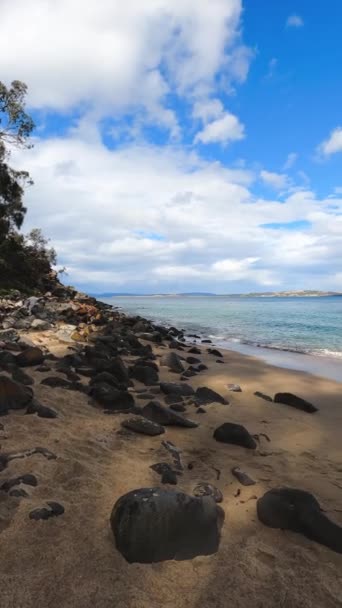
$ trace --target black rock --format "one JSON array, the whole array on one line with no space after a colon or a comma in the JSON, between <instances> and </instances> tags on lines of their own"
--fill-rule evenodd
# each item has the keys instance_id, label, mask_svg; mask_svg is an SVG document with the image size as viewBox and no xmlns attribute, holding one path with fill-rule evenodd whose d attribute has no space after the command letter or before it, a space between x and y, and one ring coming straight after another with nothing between
<instances>
[{"instance_id":1,"label":"black rock","mask_svg":"<svg viewBox=\"0 0 342 608\"><path fill-rule=\"evenodd\" d=\"M120 384L122 384L128 386L129 382L129 377L128 370L125 366L123 361L122 361L121 357L117 356L117 357L111 359L111 365L109 370L108 371L116 377Z\"/></svg>"},{"instance_id":2,"label":"black rock","mask_svg":"<svg viewBox=\"0 0 342 608\"><path fill-rule=\"evenodd\" d=\"M19 497L17 498L23 497L27 497L29 496L27 492L23 489L14 489L9 492L9 496L14 497Z\"/></svg>"},{"instance_id":3,"label":"black rock","mask_svg":"<svg viewBox=\"0 0 342 608\"><path fill-rule=\"evenodd\" d=\"M18 477L9 480L5 482L0 486L0 490L7 492L12 488L17 485L24 484L36 487L38 484L37 478L34 475L30 474L25 474Z\"/></svg>"},{"instance_id":4,"label":"black rock","mask_svg":"<svg viewBox=\"0 0 342 608\"><path fill-rule=\"evenodd\" d=\"M291 393L277 393L274 397L274 402L277 403L285 404L308 413L314 413L319 410L314 405L307 401Z\"/></svg>"},{"instance_id":5,"label":"black rock","mask_svg":"<svg viewBox=\"0 0 342 608\"><path fill-rule=\"evenodd\" d=\"M223 501L223 496L221 491L210 483L203 482L199 482L196 486L193 491L194 496L198 497L205 496L212 496L212 497L215 501L215 502L219 503Z\"/></svg>"},{"instance_id":6,"label":"black rock","mask_svg":"<svg viewBox=\"0 0 342 608\"><path fill-rule=\"evenodd\" d=\"M29 518L36 521L41 520L46 520L52 517L62 515L65 511L63 506L56 502L49 501L48 504L49 508L39 508L35 509L29 513Z\"/></svg>"},{"instance_id":7,"label":"black rock","mask_svg":"<svg viewBox=\"0 0 342 608\"><path fill-rule=\"evenodd\" d=\"M194 354L201 354L201 350L200 349L196 347L191 347L193 348L190 348L188 352Z\"/></svg>"},{"instance_id":8,"label":"black rock","mask_svg":"<svg viewBox=\"0 0 342 608\"><path fill-rule=\"evenodd\" d=\"M109 410L129 410L135 406L134 398L130 393L126 391L122 391L118 390L111 386L105 383L100 383L92 386L89 393L94 400L98 403L104 406Z\"/></svg>"},{"instance_id":9,"label":"black rock","mask_svg":"<svg viewBox=\"0 0 342 608\"><path fill-rule=\"evenodd\" d=\"M28 407L27 406L26 414L36 414L39 416L38 417L50 419L54 419L58 417L58 415L56 411L46 406L42 405L34 400L30 403Z\"/></svg>"},{"instance_id":10,"label":"black rock","mask_svg":"<svg viewBox=\"0 0 342 608\"><path fill-rule=\"evenodd\" d=\"M213 342L209 339L203 339L202 338L201 343L205 344L208 343L208 344Z\"/></svg>"},{"instance_id":11,"label":"black rock","mask_svg":"<svg viewBox=\"0 0 342 608\"><path fill-rule=\"evenodd\" d=\"M170 405L170 409L171 409L177 412L185 412L186 410L186 406L180 403L174 403Z\"/></svg>"},{"instance_id":12,"label":"black rock","mask_svg":"<svg viewBox=\"0 0 342 608\"><path fill-rule=\"evenodd\" d=\"M170 353L167 353L161 357L160 362L161 366L165 366L169 368L172 372L178 373L182 373L184 371L184 367L180 358L177 354L173 352L168 352Z\"/></svg>"},{"instance_id":13,"label":"black rock","mask_svg":"<svg viewBox=\"0 0 342 608\"><path fill-rule=\"evenodd\" d=\"M252 479L238 467L234 467L231 472L242 485L246 486L255 485L256 482Z\"/></svg>"},{"instance_id":14,"label":"black rock","mask_svg":"<svg viewBox=\"0 0 342 608\"><path fill-rule=\"evenodd\" d=\"M273 398L259 391L255 391L257 392L254 392L254 395L265 400L269 402L273 402Z\"/></svg>"},{"instance_id":15,"label":"black rock","mask_svg":"<svg viewBox=\"0 0 342 608\"><path fill-rule=\"evenodd\" d=\"M194 390L191 386L187 384L165 383L160 383L160 388L163 393L167 395L190 396L194 395Z\"/></svg>"},{"instance_id":16,"label":"black rock","mask_svg":"<svg viewBox=\"0 0 342 608\"><path fill-rule=\"evenodd\" d=\"M192 370L188 369L188 370L184 372L181 378L181 380L187 379L191 377L196 376L196 372Z\"/></svg>"},{"instance_id":17,"label":"black rock","mask_svg":"<svg viewBox=\"0 0 342 608\"><path fill-rule=\"evenodd\" d=\"M166 484L173 485L177 485L178 478L176 472L166 463L158 463L150 466L151 469L158 473L161 477L161 483Z\"/></svg>"},{"instance_id":18,"label":"black rock","mask_svg":"<svg viewBox=\"0 0 342 608\"><path fill-rule=\"evenodd\" d=\"M209 497L196 498L183 493L159 488L142 488L130 492L119 499L114 506L111 514L110 521L115 540L116 547L129 563L151 563L174 559L179 560L191 559L199 555L209 555L218 551L220 540L220 533L224 518L224 511Z\"/></svg>"},{"instance_id":19,"label":"black rock","mask_svg":"<svg viewBox=\"0 0 342 608\"><path fill-rule=\"evenodd\" d=\"M41 373L46 372L47 372L51 371L51 367L50 367L46 365L41 365L36 368L36 371L43 372Z\"/></svg>"},{"instance_id":20,"label":"black rock","mask_svg":"<svg viewBox=\"0 0 342 608\"><path fill-rule=\"evenodd\" d=\"M124 420L121 424L121 426L132 431L146 435L153 436L159 435L165 433L165 429L161 425L146 418L142 416L137 416Z\"/></svg>"},{"instance_id":21,"label":"black rock","mask_svg":"<svg viewBox=\"0 0 342 608\"><path fill-rule=\"evenodd\" d=\"M257 445L255 441L244 426L238 424L232 423L224 423L215 430L213 436L215 440L221 442L225 443L238 445L250 449L256 449Z\"/></svg>"},{"instance_id":22,"label":"black rock","mask_svg":"<svg viewBox=\"0 0 342 608\"><path fill-rule=\"evenodd\" d=\"M152 421L165 426L177 426L190 428L194 428L198 426L198 424L192 421L185 418L176 412L169 408L165 408L157 401L150 401L142 410L142 414L147 418Z\"/></svg>"},{"instance_id":23,"label":"black rock","mask_svg":"<svg viewBox=\"0 0 342 608\"><path fill-rule=\"evenodd\" d=\"M156 384L159 380L158 374L156 370L149 366L136 365L130 368L130 373L131 377L146 385L147 386L151 386Z\"/></svg>"},{"instance_id":24,"label":"black rock","mask_svg":"<svg viewBox=\"0 0 342 608\"><path fill-rule=\"evenodd\" d=\"M170 394L169 395L165 395L165 397L164 399L166 404L169 405L173 405L177 403L182 403L183 399L184 398L180 395Z\"/></svg>"},{"instance_id":25,"label":"black rock","mask_svg":"<svg viewBox=\"0 0 342 608\"><path fill-rule=\"evenodd\" d=\"M198 371L204 371L208 369L208 367L204 364L202 363L198 365L197 368Z\"/></svg>"},{"instance_id":26,"label":"black rock","mask_svg":"<svg viewBox=\"0 0 342 608\"><path fill-rule=\"evenodd\" d=\"M120 383L118 380L112 373L104 371L104 372L97 373L97 374L92 377L89 383L89 386L96 384L103 383L103 382L116 388L120 388Z\"/></svg>"},{"instance_id":27,"label":"black rock","mask_svg":"<svg viewBox=\"0 0 342 608\"><path fill-rule=\"evenodd\" d=\"M76 368L76 372L81 375L87 377L93 377L95 374L96 376L96 370L93 369L95 368L88 366L83 366Z\"/></svg>"},{"instance_id":28,"label":"black rock","mask_svg":"<svg viewBox=\"0 0 342 608\"><path fill-rule=\"evenodd\" d=\"M20 368L16 367L12 370L12 376L13 380L20 383L28 386L34 384L34 380Z\"/></svg>"},{"instance_id":29,"label":"black rock","mask_svg":"<svg viewBox=\"0 0 342 608\"><path fill-rule=\"evenodd\" d=\"M43 353L41 349L37 347L30 347L27 348L16 356L16 364L21 367L33 366L40 365L44 362L44 357Z\"/></svg>"},{"instance_id":30,"label":"black rock","mask_svg":"<svg viewBox=\"0 0 342 608\"><path fill-rule=\"evenodd\" d=\"M293 531L304 535L309 539L317 542L329 548L338 553L342 554L342 527L328 519L322 511L318 502L314 496L308 492L302 490L286 488L273 489L265 493L257 502L257 514L260 521L265 525L274 528Z\"/></svg>"},{"instance_id":31,"label":"black rock","mask_svg":"<svg viewBox=\"0 0 342 608\"><path fill-rule=\"evenodd\" d=\"M0 377L0 413L5 414L10 409L16 410L24 408L32 401L33 395L32 389L16 382L4 375Z\"/></svg>"},{"instance_id":32,"label":"black rock","mask_svg":"<svg viewBox=\"0 0 342 608\"><path fill-rule=\"evenodd\" d=\"M203 414L207 413L205 409L201 407L198 407L198 409L196 411L197 414Z\"/></svg>"},{"instance_id":33,"label":"black rock","mask_svg":"<svg viewBox=\"0 0 342 608\"><path fill-rule=\"evenodd\" d=\"M69 381L59 377L55 376L50 376L41 380L40 384L54 388L65 388L69 389L72 387L72 383Z\"/></svg>"},{"instance_id":34,"label":"black rock","mask_svg":"<svg viewBox=\"0 0 342 608\"><path fill-rule=\"evenodd\" d=\"M219 357L222 358L223 356L221 352L215 349L208 349L208 353L215 356L215 357Z\"/></svg>"},{"instance_id":35,"label":"black rock","mask_svg":"<svg viewBox=\"0 0 342 608\"><path fill-rule=\"evenodd\" d=\"M199 387L196 391L195 396L197 403L203 405L213 403L219 403L227 405L229 402L215 391L207 387Z\"/></svg>"},{"instance_id":36,"label":"black rock","mask_svg":"<svg viewBox=\"0 0 342 608\"><path fill-rule=\"evenodd\" d=\"M189 356L191 357L187 357L186 360L188 364L194 364L201 363L201 360L195 357Z\"/></svg>"}]
</instances>

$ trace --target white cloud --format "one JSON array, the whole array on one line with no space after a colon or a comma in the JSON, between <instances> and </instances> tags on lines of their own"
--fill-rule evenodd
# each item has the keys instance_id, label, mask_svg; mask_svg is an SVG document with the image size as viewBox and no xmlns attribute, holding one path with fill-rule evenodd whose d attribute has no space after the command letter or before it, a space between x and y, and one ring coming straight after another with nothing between
<instances>
[{"instance_id":1,"label":"white cloud","mask_svg":"<svg viewBox=\"0 0 342 608\"><path fill-rule=\"evenodd\" d=\"M115 115L129 111L136 115L139 108L146 114L145 118L165 126L176 136L179 127L175 113L168 107L167 96L170 91L191 100L210 96L211 91L216 88L215 79L219 71L225 69L225 87L246 78L252 54L240 41L239 25L242 8L241 0L132 0L100 0L89 0L85 3L77 0L1 0L0 41L0 67L1 79L8 83L14 78L24 80L29 86L29 102L34 107L66 112L80 106L98 116ZM16 39L15 52L7 52L13 43L13 35Z\"/></svg>"},{"instance_id":2,"label":"white cloud","mask_svg":"<svg viewBox=\"0 0 342 608\"><path fill-rule=\"evenodd\" d=\"M85 138L85 128L63 139L37 140L34 150L13 152L13 162L29 170L36 184L27 191L26 201L29 211L23 230L40 226L58 250L60 264L67 266L69 274L67 280L83 289L90 285L94 291L140 291L145 289L153 291L225 291L254 290L260 286L303 285L310 276L310 285L319 288L321 282L336 274L342 244L342 222L338 214L342 212L342 198L318 200L310 190L295 191L283 201L258 199L251 192L255 175L246 168L227 169L218 162L206 162L193 153L169 146L163 148L133 144L113 150L107 149L97 137ZM283 224L304 220L311 223L311 230L283 231L264 228L264 224Z\"/></svg>"},{"instance_id":3,"label":"white cloud","mask_svg":"<svg viewBox=\"0 0 342 608\"><path fill-rule=\"evenodd\" d=\"M298 154L293 152L291 153L289 153L286 161L283 166L283 170L285 171L292 167L294 165L298 158Z\"/></svg>"},{"instance_id":4,"label":"white cloud","mask_svg":"<svg viewBox=\"0 0 342 608\"><path fill-rule=\"evenodd\" d=\"M342 152L342 127L336 127L330 134L329 138L321 143L318 147L317 151L321 155L326 157L339 152Z\"/></svg>"},{"instance_id":5,"label":"white cloud","mask_svg":"<svg viewBox=\"0 0 342 608\"><path fill-rule=\"evenodd\" d=\"M276 190L281 190L285 189L289 187L289 179L287 175L274 172L270 172L263 169L260 173L260 177L265 184L271 187Z\"/></svg>"},{"instance_id":6,"label":"white cloud","mask_svg":"<svg viewBox=\"0 0 342 608\"><path fill-rule=\"evenodd\" d=\"M233 141L237 141L242 139L245 137L244 130L244 126L235 115L226 112L219 118L207 124L202 131L196 134L194 142L196 143L201 142L205 144L218 142L217 143L227 144Z\"/></svg>"},{"instance_id":7,"label":"white cloud","mask_svg":"<svg viewBox=\"0 0 342 608\"><path fill-rule=\"evenodd\" d=\"M302 18L302 17L297 14L291 14L287 19L286 23L287 27L290 27L299 28L304 26L304 22Z\"/></svg>"}]
</instances>

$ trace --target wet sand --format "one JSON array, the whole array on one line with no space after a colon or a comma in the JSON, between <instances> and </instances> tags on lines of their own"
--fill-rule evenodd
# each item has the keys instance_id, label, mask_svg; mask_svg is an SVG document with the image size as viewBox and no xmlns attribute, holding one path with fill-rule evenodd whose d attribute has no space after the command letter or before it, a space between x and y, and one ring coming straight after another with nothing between
<instances>
[{"instance_id":1,"label":"wet sand","mask_svg":"<svg viewBox=\"0 0 342 608\"><path fill-rule=\"evenodd\" d=\"M329 517L342 526L342 458L341 439L342 417L342 383L305 373L271 366L260 360L230 351L224 351L224 365L203 349L202 360L209 369L188 381L194 386L208 386L229 399L230 405L209 404L204 415L197 414L195 406L188 406L186 416L201 423L196 429L167 428L163 437L124 436L117 433L124 415L108 416L88 403L88 397L80 393L39 385L40 380L51 373L28 372L35 377L34 391L40 401L56 410L60 416L53 421L13 412L1 419L0 444L3 452L38 446L46 447L57 455L57 459L49 461L38 455L10 462L8 468L0 473L1 482L26 472L37 476L39 486L28 489L29 497L21 499L0 496L1 608L209 608L274 608L337 608L342 606L342 556L294 533L266 528L256 518L256 500L268 489L284 485L308 490L314 494ZM169 462L167 453L161 445L161 439L170 440L181 449L184 464L193 464L179 479L177 488L190 494L199 481L211 482L223 492L226 518L218 554L182 562L171 561L150 565L128 564L115 548L109 524L111 508L121 495L135 488L160 485L160 477L149 468L151 464L162 461ZM217 443L211 435L218 425L229 421L243 424L253 434L264 434L256 451ZM274 396L275 392L291 391L315 404L320 409L314 416L283 405L267 402L253 395L256 390ZM58 501L66 507L64 516L40 522L31 521L27 515L33 508L44 506L46 500ZM258 482L254 486L242 487L230 472L233 466L239 466ZM34 335L35 341L41 340L60 356L66 347L50 339L47 333ZM177 382L180 376L160 367L160 380ZM227 391L227 383L238 383L242 389L241 394ZM155 352L169 352L160 347Z\"/></svg>"}]
</instances>

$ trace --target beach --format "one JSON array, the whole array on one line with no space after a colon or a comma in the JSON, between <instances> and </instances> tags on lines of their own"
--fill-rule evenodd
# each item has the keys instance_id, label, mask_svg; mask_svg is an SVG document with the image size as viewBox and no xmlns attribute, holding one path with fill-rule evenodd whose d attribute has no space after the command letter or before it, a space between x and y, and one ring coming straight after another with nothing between
<instances>
[{"instance_id":1,"label":"beach","mask_svg":"<svg viewBox=\"0 0 342 608\"><path fill-rule=\"evenodd\" d=\"M1 589L1 608L111 608L204 607L310 608L336 608L341 606L342 586L342 556L294 532L267 528L258 521L255 502L269 489L284 486L306 490L314 495L329 518L342 526L341 383L302 372L272 366L259 359L220 349L223 363L207 352L208 345L202 345L199 359L209 368L186 381L194 387L207 386L229 400L229 404L212 403L206 406L204 415L197 413L195 406L187 406L185 416L199 423L197 428L167 427L163 438L175 444L182 452L184 470L176 488L190 494L198 482L210 482L222 491L225 517L219 550L216 554L185 561L169 561L152 564L128 564L116 548L109 524L112 507L119 497L133 489L160 486L160 478L149 466L168 459L160 438L121 433L121 423L128 414L106 415L82 393L41 385L41 380L52 373L29 370L35 381L34 390L38 400L58 412L58 419L48 420L14 411L0 420L4 428L0 433L1 449L10 452L43 445L57 456L56 460L47 460L38 453L28 458L13 460L0 475L1 480L33 472L39 483L24 500L0 495ZM259 436L257 449L252 451L238 446L217 443L213 438L213 430L225 421L243 424L251 434ZM272 397L278 392L291 392L313 403L320 410L313 415L278 403L268 402L254 395L257 390ZM70 351L51 331L30 333L30 339L59 357ZM57 501L66 508L63 516L35 522L28 518L28 513L48 500ZM232 476L231 469L237 465L257 482L245 488ZM160 381L177 382L179 377L160 365ZM152 344L159 365L159 355L170 352L167 346ZM239 384L243 392L229 392L227 383ZM134 380L133 395L146 387ZM126 364L132 362L132 356L123 357ZM142 407L148 400L139 399Z\"/></svg>"}]
</instances>

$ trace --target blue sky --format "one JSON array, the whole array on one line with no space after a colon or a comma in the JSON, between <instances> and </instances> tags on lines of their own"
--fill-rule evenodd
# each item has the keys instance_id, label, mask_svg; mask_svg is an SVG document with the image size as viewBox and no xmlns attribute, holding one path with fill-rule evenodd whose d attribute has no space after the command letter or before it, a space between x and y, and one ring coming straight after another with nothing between
<instances>
[{"instance_id":1,"label":"blue sky","mask_svg":"<svg viewBox=\"0 0 342 608\"><path fill-rule=\"evenodd\" d=\"M117 0L90 1L80 10L80 0L4 0L0 25L0 79L9 84L12 79L23 79L29 86L28 108L36 120L35 147L28 151L13 151L13 162L30 171L35 183L25 198L29 210L24 229L40 226L57 250L60 264L67 266L69 282L84 290L137 292L216 291L220 293L308 288L342 290L342 114L342 44L340 40L342 4L336 0L324 2L247 0L146 0L138 5L132 0L123 5ZM16 53L8 59L7 49L16 32Z\"/></svg>"}]
</instances>

